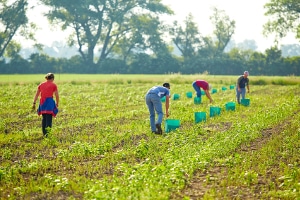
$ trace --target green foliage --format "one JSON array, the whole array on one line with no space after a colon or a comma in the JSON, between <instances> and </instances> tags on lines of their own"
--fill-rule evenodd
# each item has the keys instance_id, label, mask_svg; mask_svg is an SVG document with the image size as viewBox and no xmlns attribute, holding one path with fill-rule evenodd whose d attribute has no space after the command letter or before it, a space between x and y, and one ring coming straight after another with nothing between
<instances>
[{"instance_id":1,"label":"green foliage","mask_svg":"<svg viewBox=\"0 0 300 200\"><path fill-rule=\"evenodd\" d=\"M72 27L74 32L70 35L69 42L70 45L78 44L79 48L79 52L86 64L91 65L96 61L99 64L105 60L109 55L113 55L113 49L117 52L122 52L125 61L129 53L134 50L138 51L141 49L145 49L145 46L150 46L155 45L153 41L147 39L154 37L155 41L160 40L158 28L159 21L151 15L172 14L171 10L159 1L154 1L150 2L146 1L132 1L134 0L119 2L117 3L113 1L95 1L92 3L89 1L81 1L70 5L68 1L55 0L51 1L45 0L40 1L45 5L51 8L47 16L52 24L60 24L63 30ZM100 46L100 56L96 59L94 53L96 48ZM74 33L77 37L72 37ZM86 51L82 49L86 46Z\"/></svg>"},{"instance_id":2,"label":"green foliage","mask_svg":"<svg viewBox=\"0 0 300 200\"><path fill-rule=\"evenodd\" d=\"M116 85L120 85L124 84L123 80L111 80L107 83L109 84Z\"/></svg>"},{"instance_id":3,"label":"green foliage","mask_svg":"<svg viewBox=\"0 0 300 200\"><path fill-rule=\"evenodd\" d=\"M188 76L175 74L159 76L130 76L114 75L105 80L109 76L63 75L57 80L61 99L58 115L53 121L51 132L47 138L42 138L40 119L36 113L30 112L34 92L37 86L35 76L30 77L31 81L20 84L2 84L0 92L1 104L0 117L8 133L0 132L0 199L9 197L13 199L34 198L94 199L171 199L177 193L182 194L188 199L189 194L183 194L184 190L193 179L204 177L205 181L200 186L207 189L202 197L209 199L229 197L228 188L240 188L239 195L244 192L243 188L252 188L246 191L251 195L262 194L266 199L286 196L290 198L299 195L299 172L297 163L299 142L299 98L298 85L281 86L272 84L251 86L252 93L246 95L252 100L249 107L237 105L235 111L228 112L224 108L226 102L235 100L235 90L228 90L212 94L214 105L222 108L221 115L213 118L207 117L206 122L194 123L194 112L202 111L208 113L210 104L207 98L203 95L201 104L195 105L192 98L185 97L186 91L193 91L191 84L198 77L210 80L218 90L228 83L235 82L236 77L194 75ZM181 99L170 102L170 118L179 119L182 125L175 131L161 135L152 134L149 125L149 114L144 101L144 95L149 88L163 82L171 82L171 93L180 95ZM270 130L274 131L269 141L247 152L253 141L263 141ZM254 188L258 183L262 189L256 194ZM122 80L122 86L115 84L116 80ZM71 77L79 82L73 85ZM270 81L267 76L259 79ZM224 171L217 170L220 165ZM237 151L241 147L245 151ZM197 176L200 170L202 176ZM261 179L267 180L262 184ZM224 186L219 188L218 183ZM267 179L270 174L272 179ZM236 197L242 199L241 195Z\"/></svg>"},{"instance_id":4,"label":"green foliage","mask_svg":"<svg viewBox=\"0 0 300 200\"><path fill-rule=\"evenodd\" d=\"M18 31L21 27L25 27L28 22L28 19L26 15L27 7L28 3L24 0L19 0L12 2L5 0L0 2L0 22L1 26L0 39L0 57L2 57L7 47L11 50L7 53L11 56L20 50L18 48L19 45L12 41L13 38Z\"/></svg>"},{"instance_id":5,"label":"green foliage","mask_svg":"<svg viewBox=\"0 0 300 200\"><path fill-rule=\"evenodd\" d=\"M267 85L267 81L262 79L257 80L251 81L251 84L254 85Z\"/></svg>"},{"instance_id":6,"label":"green foliage","mask_svg":"<svg viewBox=\"0 0 300 200\"><path fill-rule=\"evenodd\" d=\"M173 24L169 31L172 36L172 40L179 50L183 56L184 60L186 60L187 61L195 56L200 46L202 46L202 43L200 35L198 28L196 24L193 20L194 19L192 15L190 13L185 20L184 23L184 27L180 26L178 22L176 20Z\"/></svg>"},{"instance_id":7,"label":"green foliage","mask_svg":"<svg viewBox=\"0 0 300 200\"><path fill-rule=\"evenodd\" d=\"M215 28L214 31L215 36L217 39L215 46L216 52L214 52L218 55L222 53L229 42L231 38L235 31L235 21L230 19L228 15L226 14L224 10L218 10L217 8L213 8L213 14L210 18Z\"/></svg>"},{"instance_id":8,"label":"green foliage","mask_svg":"<svg viewBox=\"0 0 300 200\"><path fill-rule=\"evenodd\" d=\"M300 15L300 8L298 0L270 0L269 2L265 4L266 11L265 15L272 17L272 19L267 22L264 26L264 31L265 35L267 35L273 33L277 36L277 39L285 37L287 33L291 31L295 33L296 33L296 38L300 38L300 25L298 20Z\"/></svg>"},{"instance_id":9,"label":"green foliage","mask_svg":"<svg viewBox=\"0 0 300 200\"><path fill-rule=\"evenodd\" d=\"M288 85L294 85L295 84L292 80L288 80L278 79L277 80L273 80L272 83L272 84L277 85L283 85L281 86Z\"/></svg>"}]
</instances>

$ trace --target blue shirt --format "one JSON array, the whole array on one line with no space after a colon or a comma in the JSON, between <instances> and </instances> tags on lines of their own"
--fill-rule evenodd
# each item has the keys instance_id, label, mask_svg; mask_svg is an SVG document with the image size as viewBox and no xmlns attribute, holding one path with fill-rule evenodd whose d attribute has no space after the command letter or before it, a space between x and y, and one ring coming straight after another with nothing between
<instances>
[{"instance_id":1,"label":"blue shirt","mask_svg":"<svg viewBox=\"0 0 300 200\"><path fill-rule=\"evenodd\" d=\"M156 86L152 87L152 88L148 90L147 94L156 94L161 98L165 96L170 96L170 92L168 88L161 86Z\"/></svg>"}]
</instances>

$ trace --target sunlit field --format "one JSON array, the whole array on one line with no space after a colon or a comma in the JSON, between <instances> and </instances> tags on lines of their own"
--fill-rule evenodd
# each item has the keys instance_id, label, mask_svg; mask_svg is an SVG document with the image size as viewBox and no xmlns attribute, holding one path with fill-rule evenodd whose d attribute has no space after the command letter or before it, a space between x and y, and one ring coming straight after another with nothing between
<instances>
[{"instance_id":1,"label":"sunlit field","mask_svg":"<svg viewBox=\"0 0 300 200\"><path fill-rule=\"evenodd\" d=\"M250 106L236 105L234 111L226 110L225 103L235 102L235 90L229 86L235 86L237 76L185 75L175 74L163 75L87 75L55 74L55 81L58 86L60 97L59 113L53 121L53 127L48 137L44 139L41 129L41 117L31 110L33 98L38 84L45 80L42 75L0 75L0 199L217 199L300 199L300 191L300 76L281 77L249 76L251 92L245 95L250 101ZM154 85L162 85L163 82L171 82L170 119L180 120L180 127L162 135L151 134L148 111L144 99L147 90ZM213 104L204 96L200 105L194 103L194 93L191 83L197 79L204 79L211 83L217 92L212 94ZM195 112L206 112L206 121L195 123ZM210 106L221 108L220 115L210 117ZM193 93L192 99L186 96L187 91ZM174 94L179 95L179 99L174 100Z\"/></svg>"}]
</instances>

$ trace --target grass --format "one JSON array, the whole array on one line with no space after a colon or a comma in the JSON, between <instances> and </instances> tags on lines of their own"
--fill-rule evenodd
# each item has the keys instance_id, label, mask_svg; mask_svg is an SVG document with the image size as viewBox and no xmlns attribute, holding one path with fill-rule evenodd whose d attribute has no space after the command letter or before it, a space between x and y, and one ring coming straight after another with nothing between
<instances>
[{"instance_id":1,"label":"grass","mask_svg":"<svg viewBox=\"0 0 300 200\"><path fill-rule=\"evenodd\" d=\"M236 83L237 76L210 75L197 74L189 75L174 74L162 75L151 75L129 74L55 74L55 81L58 83L86 84L97 83L124 84L139 83L152 83L161 84L168 81L174 84L188 84L197 79L203 79L208 81L211 83L219 85L228 85ZM252 85L300 85L300 78L296 76L249 76ZM35 74L13 75L7 74L9 75L0 75L0 84L19 84L38 83L43 80L44 74Z\"/></svg>"},{"instance_id":2,"label":"grass","mask_svg":"<svg viewBox=\"0 0 300 200\"><path fill-rule=\"evenodd\" d=\"M58 116L53 123L53 128L48 138L42 138L40 124L42 119L30 110L33 97L38 81L42 81L41 76L37 80L35 75L28 79L12 76L5 83L1 76L0 139L0 199L185 199L194 197L207 199L226 198L244 199L254 197L261 199L288 199L299 198L299 160L298 156L300 132L299 125L299 85L297 76L293 83L285 82L285 86L271 84L277 80L288 80L292 77L251 77L250 81L255 80L266 80L266 84L251 85L251 93L246 95L251 101L248 107L236 105L236 111L225 111L225 104L234 100L234 89L230 90L229 85L235 82L236 77L207 76L197 75L185 76L175 74L162 76L152 75L147 76L97 75L61 75L60 79L56 78L61 98ZM171 83L171 95L180 94L179 100L171 100L170 119L180 119L181 127L161 137L150 133L149 116L144 100L145 93L152 86L167 81ZM191 83L197 77L210 79L218 92L211 95L216 102L212 105L221 107L221 116L209 117L209 100L204 96L200 105L194 104L193 99L185 96L187 91L193 91ZM194 112L207 112L207 122L195 123ZM193 190L198 180L199 189ZM220 88L229 87L224 91ZM199 191L204 191L198 197Z\"/></svg>"}]
</instances>

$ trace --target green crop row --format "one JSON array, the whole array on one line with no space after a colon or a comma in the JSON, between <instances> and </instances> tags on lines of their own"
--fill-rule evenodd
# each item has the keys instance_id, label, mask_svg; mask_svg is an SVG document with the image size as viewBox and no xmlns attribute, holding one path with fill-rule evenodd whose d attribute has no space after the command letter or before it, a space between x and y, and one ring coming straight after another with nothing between
<instances>
[{"instance_id":1,"label":"green crop row","mask_svg":"<svg viewBox=\"0 0 300 200\"><path fill-rule=\"evenodd\" d=\"M182 81L176 82L178 75L165 76L164 81L169 81L171 85L170 119L180 120L181 126L177 129L161 136L152 134L150 130L149 115L144 99L145 94L150 87L161 82L156 79L144 81L125 81L113 85L114 81L102 82L84 80L80 83L57 81L61 100L58 114L53 123L53 127L48 138L43 138L41 131L41 119L31 108L33 96L37 86L37 83L5 84L0 85L0 147L0 199L152 199L189 198L189 194L185 194L186 188L196 178L196 174L211 170L220 165L227 167L227 173L222 175L222 184L215 187L210 186L200 198L217 198L219 193L230 198L230 193L225 194L224 185L249 187L253 196L257 195L254 187L265 170L271 171L273 177L278 177L278 181L273 183L266 178L261 190L264 198L281 198L285 195L292 197L299 195L299 184L296 155L293 150L299 149L299 119L300 89L299 85L251 85L251 93L247 93L247 98L251 99L249 107L236 104L235 111L226 111L225 103L235 101L235 90L228 87L234 83L232 76L226 81L212 83L218 92L212 95L215 102L211 105L206 97L202 97L202 104L194 104L193 98L187 98L186 93L190 91L194 93L191 84L192 80L189 76ZM266 130L273 130L274 135L278 136L258 149L249 151L247 147L263 138ZM195 123L194 112L207 112L206 122ZM217 106L221 108L220 116L209 117L209 106ZM282 158L287 159L279 161L275 154L269 154L273 151L279 152ZM283 147L275 146L280 141L285 141ZM171 99L175 93L181 97L177 100ZM245 147L245 154L238 151L241 147ZM258 167L249 167L252 161ZM276 168L272 167L277 163L282 167ZM109 80L121 80L115 77ZM294 188L289 193L287 188ZM290 126L283 126L287 122ZM228 86L227 90L221 89Z\"/></svg>"}]
</instances>

